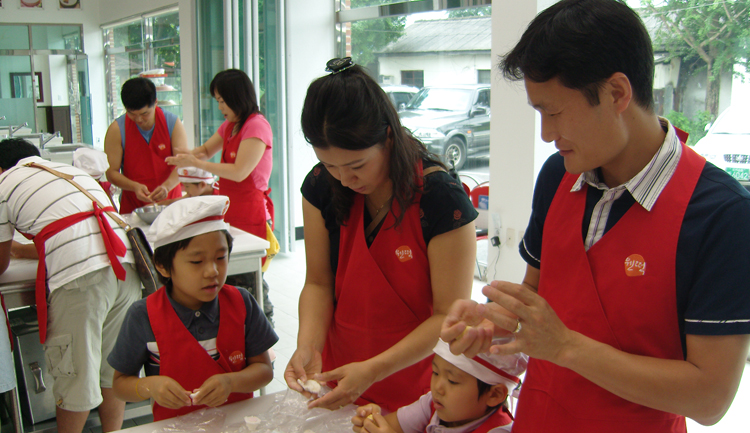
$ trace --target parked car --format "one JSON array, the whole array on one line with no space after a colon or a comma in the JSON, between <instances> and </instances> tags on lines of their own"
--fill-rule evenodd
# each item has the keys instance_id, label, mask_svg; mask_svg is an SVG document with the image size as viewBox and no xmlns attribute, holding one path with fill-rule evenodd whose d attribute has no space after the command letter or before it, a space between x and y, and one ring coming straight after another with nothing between
<instances>
[{"instance_id":1,"label":"parked car","mask_svg":"<svg viewBox=\"0 0 750 433\"><path fill-rule=\"evenodd\" d=\"M750 121L750 105L733 105L724 110L717 119L710 127L706 136L701 139L694 147L695 151L745 185L750 187Z\"/></svg>"},{"instance_id":2,"label":"parked car","mask_svg":"<svg viewBox=\"0 0 750 433\"><path fill-rule=\"evenodd\" d=\"M463 167L469 157L489 153L490 114L490 84L479 85L459 85L429 86L421 89L399 114L403 124L433 152L443 157L447 165L452 164L457 170Z\"/></svg>"},{"instance_id":3,"label":"parked car","mask_svg":"<svg viewBox=\"0 0 750 433\"><path fill-rule=\"evenodd\" d=\"M398 111L402 111L411 99L420 90L416 87L403 85L395 85L391 86L381 86Z\"/></svg>"}]
</instances>

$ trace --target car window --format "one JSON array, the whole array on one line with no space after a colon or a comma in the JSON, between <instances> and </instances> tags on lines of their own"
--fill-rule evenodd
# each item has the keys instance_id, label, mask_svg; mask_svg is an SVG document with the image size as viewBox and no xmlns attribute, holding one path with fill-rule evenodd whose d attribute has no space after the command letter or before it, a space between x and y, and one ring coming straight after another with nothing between
<instances>
[{"instance_id":1,"label":"car window","mask_svg":"<svg viewBox=\"0 0 750 433\"><path fill-rule=\"evenodd\" d=\"M716 134L750 134L750 122L748 122L748 117L750 117L750 107L746 110L736 109L733 107L726 110L714 124L709 133Z\"/></svg>"},{"instance_id":2,"label":"car window","mask_svg":"<svg viewBox=\"0 0 750 433\"><path fill-rule=\"evenodd\" d=\"M477 100L477 105L483 106L490 107L490 90L486 89L487 90L480 90Z\"/></svg>"},{"instance_id":3,"label":"car window","mask_svg":"<svg viewBox=\"0 0 750 433\"><path fill-rule=\"evenodd\" d=\"M424 88L414 98L406 108L411 109L436 110L443 111L461 111L465 110L469 107L472 94L471 90L465 89L437 88Z\"/></svg>"}]
</instances>

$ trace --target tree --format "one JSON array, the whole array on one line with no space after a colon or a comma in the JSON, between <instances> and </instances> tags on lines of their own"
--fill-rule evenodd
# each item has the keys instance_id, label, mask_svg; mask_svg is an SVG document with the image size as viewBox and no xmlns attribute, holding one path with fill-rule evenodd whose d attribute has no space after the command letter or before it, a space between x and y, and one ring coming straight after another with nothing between
<instances>
[{"instance_id":1,"label":"tree","mask_svg":"<svg viewBox=\"0 0 750 433\"><path fill-rule=\"evenodd\" d=\"M645 18L654 17L659 24L654 40L654 45L663 47L673 58L681 58L683 64L698 69L706 68L707 74L705 109L715 117L718 113L718 107L722 72L732 72L735 64L750 66L750 0L660 0L655 4L654 0L640 0L646 12L641 14Z\"/></svg>"},{"instance_id":2,"label":"tree","mask_svg":"<svg viewBox=\"0 0 750 433\"><path fill-rule=\"evenodd\" d=\"M449 19L450 18L475 17L476 16L491 16L492 6L484 6L480 7L475 7L464 9L450 11L448 14Z\"/></svg>"},{"instance_id":3,"label":"tree","mask_svg":"<svg viewBox=\"0 0 750 433\"><path fill-rule=\"evenodd\" d=\"M371 70L376 60L374 53L400 38L404 33L406 22L406 17L400 16L358 21L351 22L351 55L355 63L365 66L369 66ZM351 0L351 8L388 3L388 0Z\"/></svg>"}]
</instances>

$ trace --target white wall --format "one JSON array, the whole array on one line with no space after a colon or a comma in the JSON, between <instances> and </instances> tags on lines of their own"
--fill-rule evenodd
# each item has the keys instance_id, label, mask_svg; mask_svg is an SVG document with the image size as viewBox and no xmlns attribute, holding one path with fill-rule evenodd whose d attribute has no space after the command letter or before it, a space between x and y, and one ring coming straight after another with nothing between
<instances>
[{"instance_id":1,"label":"white wall","mask_svg":"<svg viewBox=\"0 0 750 433\"><path fill-rule=\"evenodd\" d=\"M325 69L326 62L334 57L335 48L334 31L334 16L333 3L329 0L285 0L286 20L286 49L287 123L289 158L289 181L292 206L290 218L291 224L296 227L303 226L302 211L302 197L299 189L305 176L318 161L311 147L305 140L300 127L300 115L307 88L314 79L326 74Z\"/></svg>"},{"instance_id":2,"label":"white wall","mask_svg":"<svg viewBox=\"0 0 750 433\"><path fill-rule=\"evenodd\" d=\"M499 248L489 247L487 278L517 282L521 282L527 266L518 253L518 243L528 223L535 180L543 162L556 150L552 144L542 142L540 136L540 121L535 112L528 104L523 82L506 82L498 72L495 63L492 84L492 98L493 116L491 124L490 175L491 182L489 208L490 216L490 236L494 235L496 226L491 214L500 216L502 227L499 231L502 243ZM493 61L513 48L528 24L538 12L553 4L552 0L529 0L521 2L498 2L493 5L492 24L492 57Z\"/></svg>"},{"instance_id":3,"label":"white wall","mask_svg":"<svg viewBox=\"0 0 750 433\"><path fill-rule=\"evenodd\" d=\"M492 59L488 52L486 55L470 55L462 54L437 56L437 55L388 56L379 58L380 65L379 70L380 75L393 76L392 84L396 85L401 84L401 70L424 70L424 86L447 84L477 84L478 79L477 70L482 69L486 70L492 68Z\"/></svg>"}]
</instances>

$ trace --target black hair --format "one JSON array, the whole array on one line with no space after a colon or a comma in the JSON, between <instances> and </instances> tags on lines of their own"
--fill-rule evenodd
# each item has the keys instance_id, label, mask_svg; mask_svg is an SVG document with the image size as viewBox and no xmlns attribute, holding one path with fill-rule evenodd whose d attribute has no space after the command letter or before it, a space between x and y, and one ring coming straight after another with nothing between
<instances>
[{"instance_id":1,"label":"black hair","mask_svg":"<svg viewBox=\"0 0 750 433\"><path fill-rule=\"evenodd\" d=\"M507 79L518 80L525 78L540 83L556 78L566 87L581 91L593 107L599 104L598 93L607 78L618 72L626 75L632 87L636 105L653 112L653 92L654 58L651 40L645 27L639 16L621 0L562 0L538 14L528 27L515 47L507 54L501 58L499 68Z\"/></svg>"},{"instance_id":2,"label":"black hair","mask_svg":"<svg viewBox=\"0 0 750 433\"><path fill-rule=\"evenodd\" d=\"M121 99L124 106L127 110L139 110L145 107L153 107L157 101L156 88L153 82L149 79L141 77L138 77L127 80L123 85L121 91Z\"/></svg>"},{"instance_id":3,"label":"black hair","mask_svg":"<svg viewBox=\"0 0 750 433\"><path fill-rule=\"evenodd\" d=\"M301 124L305 139L314 147L324 149L332 147L349 150L362 150L385 143L388 138L392 138L388 174L393 186L393 198L398 204L399 214L392 207L396 221L395 226L399 225L416 192L421 191L421 182L417 177L417 162L424 159L445 168L436 156L429 152L426 147L402 126L397 112L389 98L377 82L361 66L355 65L341 71L318 78L309 86L302 109ZM327 176L332 188L334 208L337 222L342 225L346 221L355 196L354 191L345 187L326 170Z\"/></svg>"},{"instance_id":4,"label":"black hair","mask_svg":"<svg viewBox=\"0 0 750 433\"><path fill-rule=\"evenodd\" d=\"M178 251L187 247L193 238L192 237L158 247L153 251L153 258L154 264L163 267L171 275L173 267L173 261ZM233 239L227 230L220 230L226 237L228 248L227 254L230 255L233 247ZM171 278L165 277L159 273L160 282L166 286L168 290L172 290L172 283Z\"/></svg>"},{"instance_id":5,"label":"black hair","mask_svg":"<svg viewBox=\"0 0 750 433\"><path fill-rule=\"evenodd\" d=\"M4 171L14 166L22 159L33 156L40 156L40 152L38 148L28 141L21 138L8 138L0 141L0 168Z\"/></svg>"},{"instance_id":6,"label":"black hair","mask_svg":"<svg viewBox=\"0 0 750 433\"><path fill-rule=\"evenodd\" d=\"M240 120L236 123L235 130L239 132L248 118L259 111L255 90L251 81L245 72L237 69L227 69L216 74L210 84L209 89L212 96L215 96L217 92L227 105Z\"/></svg>"},{"instance_id":7,"label":"black hair","mask_svg":"<svg viewBox=\"0 0 750 433\"><path fill-rule=\"evenodd\" d=\"M491 385L477 378L478 398L490 391L493 385ZM489 407L487 408L487 412L491 411L499 407L504 405L507 407L508 396L509 397L512 390L508 389L506 385L507 394L505 400L499 404L495 406Z\"/></svg>"}]
</instances>

